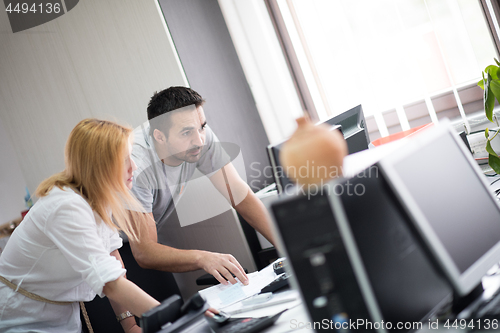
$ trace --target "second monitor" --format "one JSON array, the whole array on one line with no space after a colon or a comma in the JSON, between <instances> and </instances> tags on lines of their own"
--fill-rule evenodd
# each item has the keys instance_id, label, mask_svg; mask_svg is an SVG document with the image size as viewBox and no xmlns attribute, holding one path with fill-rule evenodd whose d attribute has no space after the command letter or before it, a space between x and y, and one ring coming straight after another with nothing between
<instances>
[{"instance_id":1,"label":"second monitor","mask_svg":"<svg viewBox=\"0 0 500 333\"><path fill-rule=\"evenodd\" d=\"M415 138L395 154L389 156L381 161L381 170L396 194L401 203L411 218L413 227L430 251L458 294L464 296L473 291L490 268L500 260L500 208L496 199L490 191L485 177L467 149L450 124L440 124Z\"/></svg>"},{"instance_id":2,"label":"second monitor","mask_svg":"<svg viewBox=\"0 0 500 333\"><path fill-rule=\"evenodd\" d=\"M351 154L367 149L370 142L368 133L365 122L364 115L361 104L323 122L325 124L333 126L340 126L340 130L345 138L348 148L348 153ZM288 186L293 186L294 183L286 177L285 172L279 157L281 148L284 142L276 145L268 145L267 150L268 156L271 164L278 193L282 194Z\"/></svg>"}]
</instances>

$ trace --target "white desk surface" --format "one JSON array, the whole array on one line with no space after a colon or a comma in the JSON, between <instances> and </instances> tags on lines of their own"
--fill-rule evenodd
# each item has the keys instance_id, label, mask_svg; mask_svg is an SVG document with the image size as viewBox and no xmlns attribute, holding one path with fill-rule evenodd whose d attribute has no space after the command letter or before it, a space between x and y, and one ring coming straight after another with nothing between
<instances>
[{"instance_id":1,"label":"white desk surface","mask_svg":"<svg viewBox=\"0 0 500 333\"><path fill-rule=\"evenodd\" d=\"M299 302L294 307L283 313L273 326L262 331L262 333L274 333L297 332L315 332L311 329L304 326L311 321L308 315L307 310L303 304ZM466 330L451 328L446 328L441 325L438 329L428 327L428 323L423 323L423 328L416 333L462 333L467 332ZM242 317L257 317L271 315L282 310L277 305L276 311L272 308L241 314ZM499 329L483 330L475 331L478 333L500 332L500 321L499 324ZM359 330L360 333L363 331Z\"/></svg>"},{"instance_id":2,"label":"white desk surface","mask_svg":"<svg viewBox=\"0 0 500 333\"><path fill-rule=\"evenodd\" d=\"M259 309L232 314L232 318L259 317L270 316L278 313L286 309L289 309L282 314L274 325L262 331L264 333L304 332L312 332L314 331L306 326L312 324L306 308L302 302L298 292L294 290L286 290L276 293L269 302L283 298L289 298L295 296L296 300L283 303L271 306L263 307ZM447 333L466 332L462 329L448 328L441 326L438 329L429 327L428 322L425 322L422 329L416 333ZM483 279L483 285L485 289L494 289L500 285L500 275L496 274L492 276L488 276ZM223 311L230 312L241 308L241 301L222 308ZM500 332L500 320L499 323L499 329L495 330L485 330L477 331L477 333L488 332ZM266 275L269 275L269 266L260 272ZM207 294L212 297L212 302L216 294L212 292ZM210 299L206 300L210 303ZM444 324L444 322L439 323Z\"/></svg>"},{"instance_id":3,"label":"white desk surface","mask_svg":"<svg viewBox=\"0 0 500 333\"><path fill-rule=\"evenodd\" d=\"M296 332L300 332L311 331L304 329L298 329L298 323L301 322L303 323L310 322L306 309L300 300L293 302L285 303L256 310L232 315L233 318L242 317L261 317L276 314L286 309L289 309L283 313L282 313L274 325L262 331L264 333L273 333Z\"/></svg>"},{"instance_id":4,"label":"white desk surface","mask_svg":"<svg viewBox=\"0 0 500 333\"><path fill-rule=\"evenodd\" d=\"M259 308L259 309L231 314L232 318L257 317L261 317L273 315L287 309L278 319L275 324L262 332L277 333L287 332L306 331L297 329L299 322L305 323L310 322L307 312L302 303L298 292L294 290L287 290L275 293L271 299L267 303L272 303L284 299L291 299L295 298L295 300L269 306ZM200 294L205 297L209 304L216 308L229 313L244 308L250 308L253 306L242 306L241 301L228 303L226 306L222 300L228 301L228 293L230 286L217 285L200 291ZM245 295L238 292L241 299L245 299L253 295L258 293L260 289L276 278L276 274L272 271L272 264L263 269L257 274L250 276L251 285L240 287ZM221 292L225 294L223 298L218 296ZM232 293L231 297L237 297L236 293ZM252 282L256 283L256 286L251 286ZM262 306L266 304L265 303L257 305Z\"/></svg>"}]
</instances>

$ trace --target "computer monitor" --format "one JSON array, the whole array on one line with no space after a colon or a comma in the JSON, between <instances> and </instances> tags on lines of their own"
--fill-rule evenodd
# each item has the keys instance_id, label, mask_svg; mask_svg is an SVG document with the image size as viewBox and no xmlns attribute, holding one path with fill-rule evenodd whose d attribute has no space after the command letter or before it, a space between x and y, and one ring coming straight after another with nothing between
<instances>
[{"instance_id":1,"label":"computer monitor","mask_svg":"<svg viewBox=\"0 0 500 333\"><path fill-rule=\"evenodd\" d=\"M370 142L367 130L363 111L361 104L327 120L323 123L331 125L340 125L348 147L349 154L355 153L367 149Z\"/></svg>"},{"instance_id":2,"label":"computer monitor","mask_svg":"<svg viewBox=\"0 0 500 333\"><path fill-rule=\"evenodd\" d=\"M284 192L289 186L294 186L294 182L293 182L287 177L284 169L281 163L280 158L280 152L284 142L274 145L269 145L267 148L267 152L276 185L277 192L280 194Z\"/></svg>"},{"instance_id":3,"label":"computer monitor","mask_svg":"<svg viewBox=\"0 0 500 333\"><path fill-rule=\"evenodd\" d=\"M295 282L300 290L313 321L331 318L343 310L351 319L361 314L354 309L377 309L386 324L385 328L391 332L412 332L421 328L433 314L452 300L452 290L447 281L436 269L418 240L410 229L407 215L383 178L378 173L378 166L374 165L354 178L334 180L320 191L306 195L287 196L272 203L270 207L277 231L279 248L283 249L292 268ZM352 269L353 262L363 266L369 289L368 294L372 293L376 300L375 304L366 303L359 297L361 288L356 287L356 271ZM356 245L358 254L355 261L346 261L344 253L350 253L346 247L350 244ZM347 225L351 238L340 237L338 229Z\"/></svg>"},{"instance_id":4,"label":"computer monitor","mask_svg":"<svg viewBox=\"0 0 500 333\"><path fill-rule=\"evenodd\" d=\"M409 216L404 210L379 170L379 166L375 164L362 171L355 177L337 180L336 193L341 193L340 197L346 216L349 222L383 316L384 320L394 323L399 322L410 323L425 322L444 306L451 303L453 291L445 277L436 269L435 265L427 253L425 248L410 227ZM413 327L406 327L406 331L413 331Z\"/></svg>"},{"instance_id":5,"label":"computer monitor","mask_svg":"<svg viewBox=\"0 0 500 333\"><path fill-rule=\"evenodd\" d=\"M342 212L342 207L338 197L329 198L323 195L299 196L288 197L270 206L278 229L278 245L287 258L286 268L293 286L299 291L312 321L311 326L315 331L326 330L334 330L338 332L346 332L353 328L352 323L356 324L355 331L384 333L389 332L383 324L382 316L348 222Z\"/></svg>"},{"instance_id":6,"label":"computer monitor","mask_svg":"<svg viewBox=\"0 0 500 333\"><path fill-rule=\"evenodd\" d=\"M288 188L296 184L286 176L286 170L282 165L280 159L280 152L283 145L286 141L276 145L271 145L267 147L268 156L269 158L273 173L273 176L275 180L277 190L279 194L283 193ZM331 131L338 130L342 133L341 125L332 125L330 128Z\"/></svg>"},{"instance_id":7,"label":"computer monitor","mask_svg":"<svg viewBox=\"0 0 500 333\"><path fill-rule=\"evenodd\" d=\"M483 277L492 266L500 261L500 208L495 197L489 190L485 177L464 144L450 124L446 121L414 137L401 149L381 160L380 164L383 175L393 189L396 196L410 217L411 225L414 229L450 282L459 296L465 296L479 285Z\"/></svg>"},{"instance_id":8,"label":"computer monitor","mask_svg":"<svg viewBox=\"0 0 500 333\"><path fill-rule=\"evenodd\" d=\"M370 141L368 133L366 128L364 115L362 110L362 106L359 105L322 123L331 125L332 130L339 129L343 135L348 147L349 154L355 153L367 149ZM279 194L283 193L288 186L293 186L295 183L288 178L279 158L280 152L284 142L274 145L270 145L267 147L267 151L276 184L277 190Z\"/></svg>"}]
</instances>

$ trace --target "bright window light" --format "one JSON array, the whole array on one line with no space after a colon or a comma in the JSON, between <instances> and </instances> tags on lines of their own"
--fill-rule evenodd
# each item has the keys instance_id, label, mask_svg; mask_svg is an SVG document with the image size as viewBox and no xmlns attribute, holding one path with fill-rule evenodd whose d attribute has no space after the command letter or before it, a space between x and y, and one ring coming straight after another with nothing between
<instances>
[{"instance_id":1,"label":"bright window light","mask_svg":"<svg viewBox=\"0 0 500 333\"><path fill-rule=\"evenodd\" d=\"M427 99L431 96L479 81L483 68L492 63L496 53L478 1L462 0L277 0L320 118L324 120L361 103L366 116L374 115L396 108L400 120L406 116L399 113L403 105Z\"/></svg>"}]
</instances>

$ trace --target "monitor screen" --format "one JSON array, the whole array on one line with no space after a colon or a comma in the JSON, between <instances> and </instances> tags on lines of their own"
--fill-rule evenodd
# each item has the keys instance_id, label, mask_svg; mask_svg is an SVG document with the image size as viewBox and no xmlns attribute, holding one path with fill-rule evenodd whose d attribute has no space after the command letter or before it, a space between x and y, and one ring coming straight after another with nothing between
<instances>
[{"instance_id":1,"label":"monitor screen","mask_svg":"<svg viewBox=\"0 0 500 333\"><path fill-rule=\"evenodd\" d=\"M381 160L382 171L410 216L415 228L458 293L463 296L475 288L489 269L500 260L500 209L495 197L490 192L484 176L453 128L448 123L439 125L417 136L401 149Z\"/></svg>"},{"instance_id":2,"label":"monitor screen","mask_svg":"<svg viewBox=\"0 0 500 333\"><path fill-rule=\"evenodd\" d=\"M284 168L281 163L279 154L284 143L281 143L273 146L268 146L267 151L276 185L277 190L279 194L286 193L286 189L294 185L294 181L293 183L286 175Z\"/></svg>"}]
</instances>

